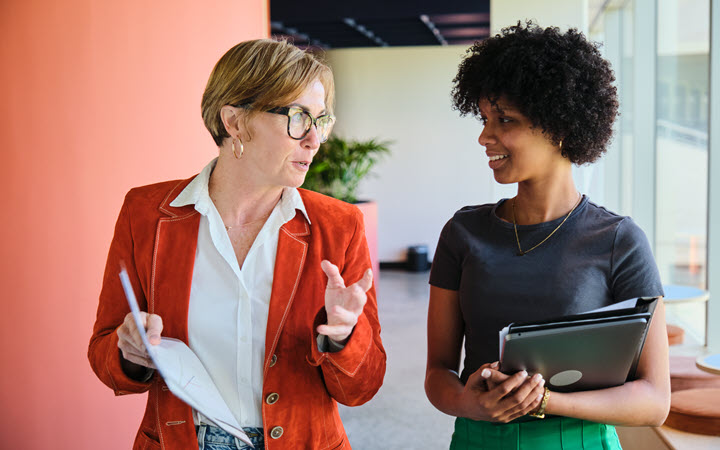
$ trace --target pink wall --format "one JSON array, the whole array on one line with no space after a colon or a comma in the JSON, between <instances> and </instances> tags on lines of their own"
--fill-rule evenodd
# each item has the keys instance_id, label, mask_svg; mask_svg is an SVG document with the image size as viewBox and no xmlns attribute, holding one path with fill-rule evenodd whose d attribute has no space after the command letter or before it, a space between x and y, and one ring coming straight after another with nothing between
<instances>
[{"instance_id":1,"label":"pink wall","mask_svg":"<svg viewBox=\"0 0 720 450\"><path fill-rule=\"evenodd\" d=\"M1 357L0 394L2 448L48 449L129 449L144 408L145 395L117 397L96 379L87 362L86 349L94 318L106 254L124 193L131 187L165 179L187 177L200 170L217 151L202 123L199 104L204 85L215 61L237 41L268 35L268 0L156 1L38 0L4 0L0 2L0 144L3 217L0 223L1 279L0 346Z\"/></svg>"}]
</instances>

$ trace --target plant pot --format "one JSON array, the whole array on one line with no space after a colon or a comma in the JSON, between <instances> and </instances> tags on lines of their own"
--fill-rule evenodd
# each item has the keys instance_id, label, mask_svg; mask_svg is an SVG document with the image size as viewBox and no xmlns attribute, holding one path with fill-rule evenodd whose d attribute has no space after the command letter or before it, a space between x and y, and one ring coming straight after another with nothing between
<instances>
[{"instance_id":1,"label":"plant pot","mask_svg":"<svg viewBox=\"0 0 720 450\"><path fill-rule=\"evenodd\" d=\"M378 251L378 222L377 203L373 201L358 201L355 204L364 215L365 230L372 266L373 275L376 286L376 290L380 274Z\"/></svg>"}]
</instances>

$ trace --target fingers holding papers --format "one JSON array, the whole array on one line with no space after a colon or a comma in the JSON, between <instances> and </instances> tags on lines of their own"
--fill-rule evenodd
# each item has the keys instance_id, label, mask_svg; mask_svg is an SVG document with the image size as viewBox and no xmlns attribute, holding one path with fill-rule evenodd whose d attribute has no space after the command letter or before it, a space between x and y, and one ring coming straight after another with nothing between
<instances>
[{"instance_id":1,"label":"fingers holding papers","mask_svg":"<svg viewBox=\"0 0 720 450\"><path fill-rule=\"evenodd\" d=\"M145 367L154 368L153 364L142 341L141 336L134 319L132 313L128 313L125 317L123 324L117 329L118 341L118 346L124 359L131 362ZM141 319L144 326L146 334L151 345L158 345L161 340L161 335L163 327L162 318L155 314L149 314L145 312L140 312Z\"/></svg>"}]
</instances>

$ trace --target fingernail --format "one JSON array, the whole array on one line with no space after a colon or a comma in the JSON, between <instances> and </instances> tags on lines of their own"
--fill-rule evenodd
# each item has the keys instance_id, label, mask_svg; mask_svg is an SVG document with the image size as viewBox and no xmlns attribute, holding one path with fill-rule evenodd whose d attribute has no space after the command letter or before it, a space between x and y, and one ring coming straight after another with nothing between
<instances>
[{"instance_id":1,"label":"fingernail","mask_svg":"<svg viewBox=\"0 0 720 450\"><path fill-rule=\"evenodd\" d=\"M490 370L486 369L483 369L481 373L481 376L484 378L489 378L491 373Z\"/></svg>"},{"instance_id":2,"label":"fingernail","mask_svg":"<svg viewBox=\"0 0 720 450\"><path fill-rule=\"evenodd\" d=\"M491 365L491 367L496 368L499 366L499 362L495 361L497 362L493 362Z\"/></svg>"},{"instance_id":3,"label":"fingernail","mask_svg":"<svg viewBox=\"0 0 720 450\"><path fill-rule=\"evenodd\" d=\"M527 378L528 374L524 369L521 373L521 375L523 378Z\"/></svg>"},{"instance_id":4,"label":"fingernail","mask_svg":"<svg viewBox=\"0 0 720 450\"><path fill-rule=\"evenodd\" d=\"M533 380L536 382L538 382L542 379L542 375L538 373L533 376Z\"/></svg>"},{"instance_id":5,"label":"fingernail","mask_svg":"<svg viewBox=\"0 0 720 450\"><path fill-rule=\"evenodd\" d=\"M539 394L541 395L538 395L537 400L538 401L542 401L543 397L543 394Z\"/></svg>"}]
</instances>

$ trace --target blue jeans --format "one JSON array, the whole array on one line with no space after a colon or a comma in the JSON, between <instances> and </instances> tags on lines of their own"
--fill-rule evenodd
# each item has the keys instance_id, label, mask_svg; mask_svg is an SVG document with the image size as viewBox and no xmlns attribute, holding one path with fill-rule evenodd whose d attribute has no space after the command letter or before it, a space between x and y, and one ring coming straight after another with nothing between
<instances>
[{"instance_id":1,"label":"blue jeans","mask_svg":"<svg viewBox=\"0 0 720 450\"><path fill-rule=\"evenodd\" d=\"M250 450L252 447L218 427L203 424L196 427L197 436L198 438L199 450ZM243 429L253 444L255 450L265 450L263 428L244 427Z\"/></svg>"}]
</instances>

